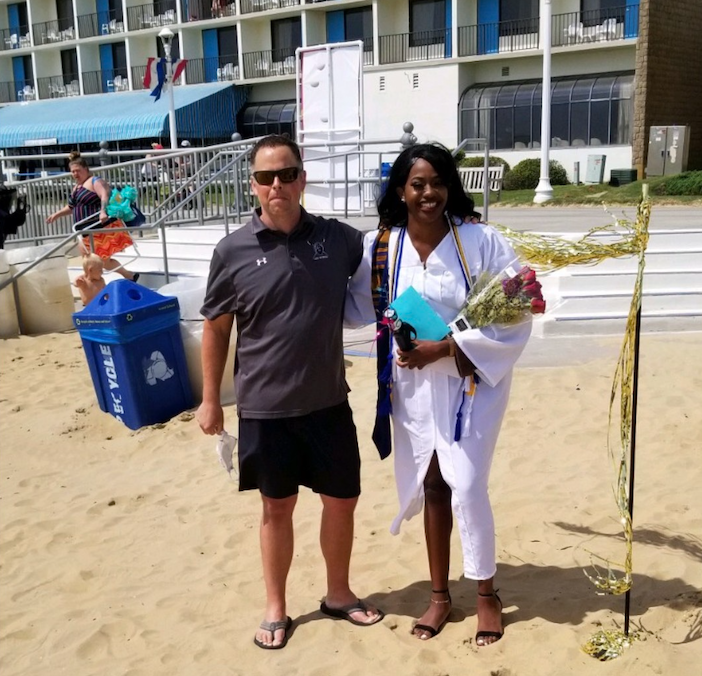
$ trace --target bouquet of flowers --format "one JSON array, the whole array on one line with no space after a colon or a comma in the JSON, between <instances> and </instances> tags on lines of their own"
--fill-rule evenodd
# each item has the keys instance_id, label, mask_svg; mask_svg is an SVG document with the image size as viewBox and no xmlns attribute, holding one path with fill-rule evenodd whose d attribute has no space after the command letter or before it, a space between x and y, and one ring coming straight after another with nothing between
<instances>
[{"instance_id":1,"label":"bouquet of flowers","mask_svg":"<svg viewBox=\"0 0 702 676\"><path fill-rule=\"evenodd\" d=\"M479 328L493 324L518 324L533 314L545 313L546 303L541 292L541 284L537 281L535 271L528 267L523 267L515 273L514 268L510 267L496 275L486 272L481 273L476 279L460 312L452 324L459 328Z\"/></svg>"}]
</instances>

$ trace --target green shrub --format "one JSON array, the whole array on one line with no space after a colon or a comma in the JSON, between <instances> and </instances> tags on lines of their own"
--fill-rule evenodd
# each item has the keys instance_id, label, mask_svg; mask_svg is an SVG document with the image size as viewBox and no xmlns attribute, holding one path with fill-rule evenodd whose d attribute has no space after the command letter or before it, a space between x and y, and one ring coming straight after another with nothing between
<instances>
[{"instance_id":1,"label":"green shrub","mask_svg":"<svg viewBox=\"0 0 702 676\"><path fill-rule=\"evenodd\" d=\"M484 156L466 156L463 153L463 157L459 160L457 156L457 166L462 167L484 167ZM503 165L505 174L510 171L510 165L505 160L498 156L489 156L489 166L496 166Z\"/></svg>"},{"instance_id":2,"label":"green shrub","mask_svg":"<svg viewBox=\"0 0 702 676\"><path fill-rule=\"evenodd\" d=\"M659 195L671 195L675 196L684 195L702 195L702 171L691 171L672 176L662 181L651 189L653 193Z\"/></svg>"},{"instance_id":3,"label":"green shrub","mask_svg":"<svg viewBox=\"0 0 702 676\"><path fill-rule=\"evenodd\" d=\"M517 164L514 168L505 175L503 182L503 190L516 190L535 189L539 183L540 175L540 159L533 158L523 160ZM565 169L558 161L552 160L549 163L549 173L551 185L568 185L569 183Z\"/></svg>"}]
</instances>

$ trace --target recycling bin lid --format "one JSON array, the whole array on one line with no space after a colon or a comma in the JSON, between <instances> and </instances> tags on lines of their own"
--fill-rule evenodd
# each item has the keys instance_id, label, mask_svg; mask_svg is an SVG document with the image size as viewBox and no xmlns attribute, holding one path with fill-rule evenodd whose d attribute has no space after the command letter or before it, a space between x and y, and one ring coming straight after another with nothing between
<instances>
[{"instance_id":1,"label":"recycling bin lid","mask_svg":"<svg viewBox=\"0 0 702 676\"><path fill-rule=\"evenodd\" d=\"M166 296L126 279L111 281L83 310L73 314L74 325L81 334L90 335L86 333L96 331L100 334L131 337L144 332L150 332L171 326L178 323L180 319L179 303L176 297Z\"/></svg>"}]
</instances>

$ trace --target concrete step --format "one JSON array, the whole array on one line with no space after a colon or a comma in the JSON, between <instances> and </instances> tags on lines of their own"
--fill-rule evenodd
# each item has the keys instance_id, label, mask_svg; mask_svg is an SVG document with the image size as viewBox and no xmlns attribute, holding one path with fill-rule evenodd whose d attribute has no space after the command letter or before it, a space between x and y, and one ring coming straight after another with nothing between
<instances>
[{"instance_id":1,"label":"concrete step","mask_svg":"<svg viewBox=\"0 0 702 676\"><path fill-rule=\"evenodd\" d=\"M608 259L594 266L572 266L540 277L550 309L544 317L535 320L534 335L618 334L623 332L633 290L638 261L636 255L618 259ZM702 329L702 229L650 231L643 289L642 316L642 331L697 330ZM227 234L223 225L189 226L171 227L166 233L170 281L207 276L214 245ZM134 260L130 249L118 258L130 269L141 273L140 283L157 289L165 284L162 243L159 235L137 240L138 257ZM608 233L599 233L594 237L603 243L621 239ZM554 233L572 240L581 239L584 233ZM231 223L230 232L241 226Z\"/></svg>"},{"instance_id":2,"label":"concrete step","mask_svg":"<svg viewBox=\"0 0 702 676\"><path fill-rule=\"evenodd\" d=\"M631 301L631 294L624 294L616 296L602 296L597 298L585 297L564 299L560 305L553 310L554 317L558 320L582 318L589 319L627 317ZM702 316L702 293L671 294L663 293L658 295L643 297L641 306L643 315L650 316Z\"/></svg>"},{"instance_id":3,"label":"concrete step","mask_svg":"<svg viewBox=\"0 0 702 676\"><path fill-rule=\"evenodd\" d=\"M227 233L224 224L220 225L191 226L171 227L168 228L166 234L166 242L171 243L208 244L213 246L219 242ZM243 226L236 223L229 223L229 233ZM159 241L162 235L159 231Z\"/></svg>"},{"instance_id":4,"label":"concrete step","mask_svg":"<svg viewBox=\"0 0 702 676\"><path fill-rule=\"evenodd\" d=\"M611 275L604 274L594 275L564 275L557 278L557 283L554 289L562 297L593 296L608 295L633 292L636 276L633 272L629 274ZM702 293L702 271L692 272L683 271L666 273L646 271L644 275L643 286L644 295L656 294L660 292L681 292L692 291Z\"/></svg>"},{"instance_id":5,"label":"concrete step","mask_svg":"<svg viewBox=\"0 0 702 676\"><path fill-rule=\"evenodd\" d=\"M614 335L623 336L626 326L626 318L620 317L602 317L591 319L579 317L572 319L565 319L555 320L547 315L543 318L535 321L532 336L537 337L559 336L563 337L589 335ZM653 316L642 313L641 333L670 333L698 331L702 331L702 316Z\"/></svg>"}]
</instances>

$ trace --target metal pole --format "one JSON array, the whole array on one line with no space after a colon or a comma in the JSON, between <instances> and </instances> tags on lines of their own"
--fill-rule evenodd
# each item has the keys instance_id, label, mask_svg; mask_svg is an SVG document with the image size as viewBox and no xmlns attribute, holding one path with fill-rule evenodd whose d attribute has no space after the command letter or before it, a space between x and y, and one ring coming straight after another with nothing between
<instances>
[{"instance_id":1,"label":"metal pole","mask_svg":"<svg viewBox=\"0 0 702 676\"><path fill-rule=\"evenodd\" d=\"M174 34L167 26L159 32L159 36L163 43L166 62L166 82L168 87L169 107L169 127L171 150L177 150L177 140L176 119L175 112L173 71L173 67L171 55L172 41Z\"/></svg>"},{"instance_id":2,"label":"metal pole","mask_svg":"<svg viewBox=\"0 0 702 676\"><path fill-rule=\"evenodd\" d=\"M543 66L542 89L541 143L540 179L535 191L534 203L543 203L553 198L553 190L550 183L549 168L549 155L551 131L551 19L552 12L551 0L542 0L542 19L541 23L542 31Z\"/></svg>"},{"instance_id":3,"label":"metal pole","mask_svg":"<svg viewBox=\"0 0 702 676\"><path fill-rule=\"evenodd\" d=\"M636 317L634 340L634 358L632 384L632 410L631 433L630 466L629 486L628 509L630 519L633 523L634 490L635 478L635 459L637 416L638 383L639 361L640 328L641 324L641 307L639 306ZM630 604L631 590L630 588L625 592L624 631L625 636L629 636L630 616Z\"/></svg>"}]
</instances>

